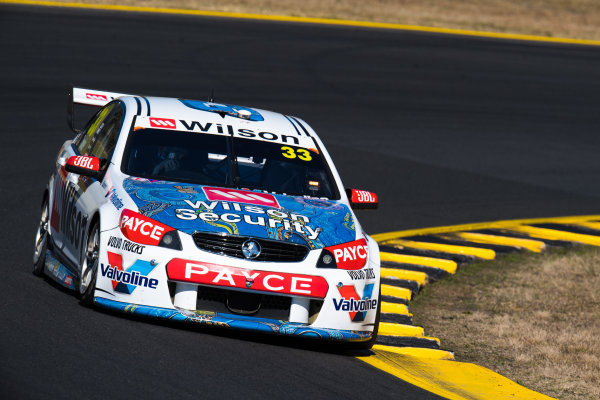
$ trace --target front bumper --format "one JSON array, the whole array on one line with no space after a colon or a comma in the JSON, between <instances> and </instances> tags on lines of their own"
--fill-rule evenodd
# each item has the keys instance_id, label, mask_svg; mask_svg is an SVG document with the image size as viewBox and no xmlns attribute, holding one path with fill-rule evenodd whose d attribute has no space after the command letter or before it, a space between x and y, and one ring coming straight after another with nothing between
<instances>
[{"instance_id":1,"label":"front bumper","mask_svg":"<svg viewBox=\"0 0 600 400\"><path fill-rule=\"evenodd\" d=\"M150 245L136 248L119 246L124 240L118 228L102 232L99 264L94 301L100 306L122 312L138 314L149 317L260 332L346 341L364 341L371 338L375 320L379 291L378 252L361 271L316 268L320 251L310 252L304 261L294 263L258 262L210 253L198 249L191 236L181 235L183 250L173 250ZM241 306L230 293L260 296L260 308Z\"/></svg>"}]
</instances>

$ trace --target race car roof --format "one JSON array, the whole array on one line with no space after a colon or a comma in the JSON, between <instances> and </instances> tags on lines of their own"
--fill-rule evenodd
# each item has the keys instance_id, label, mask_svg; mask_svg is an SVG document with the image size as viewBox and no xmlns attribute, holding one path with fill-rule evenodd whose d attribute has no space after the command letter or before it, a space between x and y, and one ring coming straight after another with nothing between
<instances>
[{"instance_id":1,"label":"race car roof","mask_svg":"<svg viewBox=\"0 0 600 400\"><path fill-rule=\"evenodd\" d=\"M205 101L160 97L148 97L80 88L73 88L73 103L102 106L115 99L131 97L135 101L137 118L134 125L145 128L169 129L218 134L230 134L241 137L293 145L306 146L313 142L311 138L312 130L303 122L295 118L270 111L240 106L223 104Z\"/></svg>"}]
</instances>

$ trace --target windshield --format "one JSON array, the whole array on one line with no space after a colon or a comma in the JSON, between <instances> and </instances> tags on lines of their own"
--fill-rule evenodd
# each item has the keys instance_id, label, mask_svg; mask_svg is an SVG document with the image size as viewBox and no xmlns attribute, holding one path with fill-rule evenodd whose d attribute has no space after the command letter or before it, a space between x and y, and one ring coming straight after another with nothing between
<instances>
[{"instance_id":1,"label":"windshield","mask_svg":"<svg viewBox=\"0 0 600 400\"><path fill-rule=\"evenodd\" d=\"M153 179L262 190L284 194L297 195L335 199L339 197L329 170L322 155L317 148L307 148L291 145L229 136L147 128L136 128L129 136L123 161L123 171L129 175Z\"/></svg>"}]
</instances>

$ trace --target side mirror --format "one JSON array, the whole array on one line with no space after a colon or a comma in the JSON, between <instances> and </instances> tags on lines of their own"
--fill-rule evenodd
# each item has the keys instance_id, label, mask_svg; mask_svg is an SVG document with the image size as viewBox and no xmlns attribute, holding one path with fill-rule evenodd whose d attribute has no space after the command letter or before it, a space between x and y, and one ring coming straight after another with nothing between
<instances>
[{"instance_id":1,"label":"side mirror","mask_svg":"<svg viewBox=\"0 0 600 400\"><path fill-rule=\"evenodd\" d=\"M376 194L368 191L355 189L346 189L346 193L350 202L352 209L378 209L378 198Z\"/></svg>"},{"instance_id":2,"label":"side mirror","mask_svg":"<svg viewBox=\"0 0 600 400\"><path fill-rule=\"evenodd\" d=\"M99 180L101 179L104 173L106 163L106 159L101 159L97 157L87 156L71 156L67 161L65 165L65 170L67 171Z\"/></svg>"}]
</instances>

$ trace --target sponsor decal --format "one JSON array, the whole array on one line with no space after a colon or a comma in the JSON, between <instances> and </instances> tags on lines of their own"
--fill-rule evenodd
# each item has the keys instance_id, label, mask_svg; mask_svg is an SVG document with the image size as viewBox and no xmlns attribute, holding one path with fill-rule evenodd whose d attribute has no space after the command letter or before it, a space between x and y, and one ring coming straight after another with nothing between
<instances>
[{"instance_id":1,"label":"sponsor decal","mask_svg":"<svg viewBox=\"0 0 600 400\"><path fill-rule=\"evenodd\" d=\"M174 185L174 188L177 189L178 192L183 193L190 194L194 194L198 193L193 186L188 186Z\"/></svg>"},{"instance_id":2,"label":"sponsor decal","mask_svg":"<svg viewBox=\"0 0 600 400\"><path fill-rule=\"evenodd\" d=\"M251 191L240 190L210 187L202 187L203 190L208 200L213 201L235 201L241 203L280 208L279 204L275 196L264 193L258 193Z\"/></svg>"},{"instance_id":3,"label":"sponsor decal","mask_svg":"<svg viewBox=\"0 0 600 400\"><path fill-rule=\"evenodd\" d=\"M100 162L99 158L95 157L87 156L73 156L68 159L67 163L77 167L95 171L99 171L100 167Z\"/></svg>"},{"instance_id":4,"label":"sponsor decal","mask_svg":"<svg viewBox=\"0 0 600 400\"><path fill-rule=\"evenodd\" d=\"M60 168L54 178L53 185L53 203L50 221L50 225L54 230L59 231L60 229L60 216L62 203L64 195L64 189L66 172L64 168Z\"/></svg>"},{"instance_id":5,"label":"sponsor decal","mask_svg":"<svg viewBox=\"0 0 600 400\"><path fill-rule=\"evenodd\" d=\"M239 106L229 105L210 102L205 102L194 100L179 100L188 107L199 110L217 113L223 117L227 115L234 117L239 117L253 121L263 121L264 119L260 113L253 109Z\"/></svg>"},{"instance_id":6,"label":"sponsor decal","mask_svg":"<svg viewBox=\"0 0 600 400\"><path fill-rule=\"evenodd\" d=\"M68 275L66 275L64 279L63 283L68 286L72 286L73 280L72 276Z\"/></svg>"},{"instance_id":7,"label":"sponsor decal","mask_svg":"<svg viewBox=\"0 0 600 400\"><path fill-rule=\"evenodd\" d=\"M153 127L171 129L176 129L176 122L174 119L164 118L159 118L151 117L149 118L150 126Z\"/></svg>"},{"instance_id":8,"label":"sponsor decal","mask_svg":"<svg viewBox=\"0 0 600 400\"><path fill-rule=\"evenodd\" d=\"M373 269L371 268L366 268L362 270L348 270L347 272L349 276L352 280L360 280L371 279L375 279L375 275Z\"/></svg>"},{"instance_id":9,"label":"sponsor decal","mask_svg":"<svg viewBox=\"0 0 600 400\"><path fill-rule=\"evenodd\" d=\"M120 210L124 205L122 201L118 196L115 189L113 188L109 193L110 193L110 195L109 199L113 205L117 210Z\"/></svg>"},{"instance_id":10,"label":"sponsor decal","mask_svg":"<svg viewBox=\"0 0 600 400\"><path fill-rule=\"evenodd\" d=\"M113 236L110 236L108 242L108 246L116 249L123 250L142 255L146 246L136 243L132 242L128 240Z\"/></svg>"},{"instance_id":11,"label":"sponsor decal","mask_svg":"<svg viewBox=\"0 0 600 400\"><path fill-rule=\"evenodd\" d=\"M354 203L378 204L378 200L377 195L368 191L362 190L352 189L352 193L351 200Z\"/></svg>"},{"instance_id":12,"label":"sponsor decal","mask_svg":"<svg viewBox=\"0 0 600 400\"><path fill-rule=\"evenodd\" d=\"M148 274L155 268L156 264L154 265L147 261L141 260L137 260L128 269L123 269L122 256L118 254L107 251L109 264L108 265L100 264L100 272L102 276L112 280L113 291L126 294L132 294L137 287L144 287L152 289L156 289L159 281L153 278L148 278Z\"/></svg>"},{"instance_id":13,"label":"sponsor decal","mask_svg":"<svg viewBox=\"0 0 600 400\"><path fill-rule=\"evenodd\" d=\"M378 299L371 299L374 285L373 283L365 285L362 298L358 294L354 285L344 285L340 282L337 286L339 292L343 299L333 299L334 307L337 311L344 311L349 313L352 322L357 322L364 321L366 314L369 310L377 309Z\"/></svg>"},{"instance_id":14,"label":"sponsor decal","mask_svg":"<svg viewBox=\"0 0 600 400\"><path fill-rule=\"evenodd\" d=\"M107 96L101 94L91 93L86 93L86 98L88 99L95 100L106 101L108 100Z\"/></svg>"},{"instance_id":15,"label":"sponsor decal","mask_svg":"<svg viewBox=\"0 0 600 400\"><path fill-rule=\"evenodd\" d=\"M75 207L80 194L74 184L70 182L65 182L66 173L62 167L54 180L54 195L51 219L50 223L53 229L61 232L66 240L79 250L83 242L84 233L87 226L88 217Z\"/></svg>"},{"instance_id":16,"label":"sponsor decal","mask_svg":"<svg viewBox=\"0 0 600 400\"><path fill-rule=\"evenodd\" d=\"M208 285L246 289L263 292L272 292L291 295L318 298L324 298L328 290L327 282L324 277L289 273L253 270L175 258L167 264L167 275L170 280L180 281Z\"/></svg>"},{"instance_id":17,"label":"sponsor decal","mask_svg":"<svg viewBox=\"0 0 600 400\"><path fill-rule=\"evenodd\" d=\"M104 197L106 197L109 195L113 188L112 179L110 173L110 171L107 171L102 182L101 183L102 188L107 189L107 191Z\"/></svg>"},{"instance_id":18,"label":"sponsor decal","mask_svg":"<svg viewBox=\"0 0 600 400\"><path fill-rule=\"evenodd\" d=\"M250 225L254 225L272 228L277 228L281 227L287 231L293 230L305 236L311 240L317 239L323 228L313 228L309 225L310 219L303 215L285 212L271 208L267 209L254 205L246 205L238 203L234 203L214 201L209 202L201 201L193 202L186 199L183 201L193 209L175 209L176 216L180 219L189 220L200 219L205 222L213 222L222 221L228 223L238 223L243 222ZM250 213L256 215L239 214L234 211ZM209 210L200 212L202 210Z\"/></svg>"},{"instance_id":19,"label":"sponsor decal","mask_svg":"<svg viewBox=\"0 0 600 400\"><path fill-rule=\"evenodd\" d=\"M345 243L338 245L326 247L325 249L329 251L333 254L338 269L353 270L357 270L362 268L365 266L368 255L368 246L365 239L360 239L355 241Z\"/></svg>"},{"instance_id":20,"label":"sponsor decal","mask_svg":"<svg viewBox=\"0 0 600 400\"><path fill-rule=\"evenodd\" d=\"M204 133L222 135L228 135L245 139L255 139L284 144L300 145L300 141L298 137L294 135L289 135L263 131L257 131L245 128L237 128L230 124L228 124L178 119L180 129L190 132ZM174 127L162 125L154 125L150 123L150 127L174 129Z\"/></svg>"},{"instance_id":21,"label":"sponsor decal","mask_svg":"<svg viewBox=\"0 0 600 400\"><path fill-rule=\"evenodd\" d=\"M164 234L175 229L138 213L128 209L124 209L121 214L120 229L124 236L134 242L149 245L158 245Z\"/></svg>"}]
</instances>

